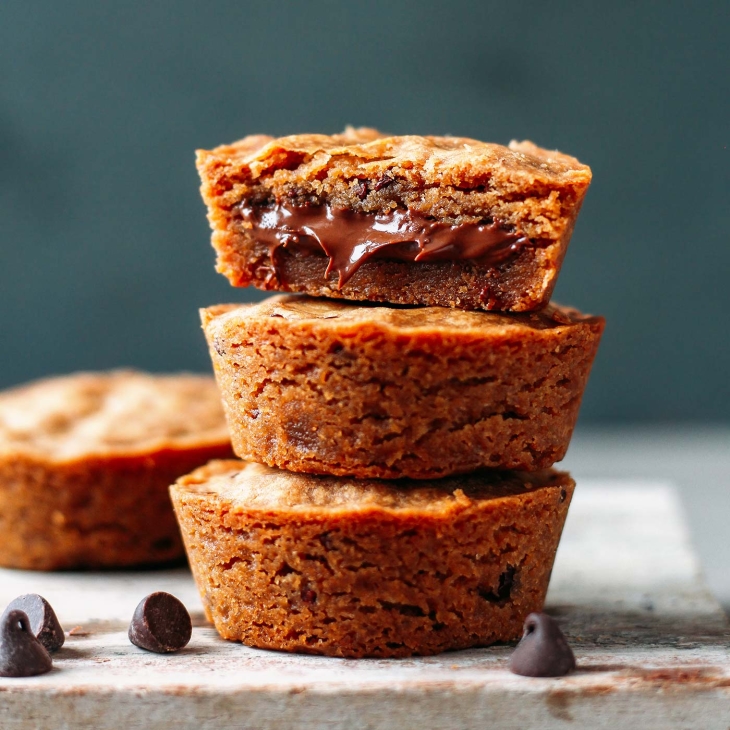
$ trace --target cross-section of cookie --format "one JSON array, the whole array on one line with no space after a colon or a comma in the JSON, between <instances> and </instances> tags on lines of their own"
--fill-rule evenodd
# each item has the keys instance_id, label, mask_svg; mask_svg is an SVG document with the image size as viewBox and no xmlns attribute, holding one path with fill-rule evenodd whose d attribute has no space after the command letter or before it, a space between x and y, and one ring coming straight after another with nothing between
<instances>
[{"instance_id":1,"label":"cross-section of cookie","mask_svg":"<svg viewBox=\"0 0 730 730\"><path fill-rule=\"evenodd\" d=\"M220 401L213 377L190 375L152 375L131 371L119 371L108 373L83 373L40 381L0 393L0 566L29 569L107 568L165 563L183 558L184 552L167 489L175 479L212 459L233 455Z\"/></svg>"},{"instance_id":2,"label":"cross-section of cookie","mask_svg":"<svg viewBox=\"0 0 730 730\"><path fill-rule=\"evenodd\" d=\"M575 485L567 474L550 470L534 473L492 472L438 480L389 482L296 474L251 463L227 461L212 463L179 480L170 491L205 612L223 638L261 648L349 657L398 657L430 654L518 639L526 616L542 608L556 551Z\"/></svg>"},{"instance_id":3,"label":"cross-section of cookie","mask_svg":"<svg viewBox=\"0 0 730 730\"><path fill-rule=\"evenodd\" d=\"M538 313L507 314L434 308L395 307L279 294L259 304L210 307L201 313L235 451L239 457L298 472L374 478L435 478L482 468L536 470L551 466L565 455L604 324L603 319L552 305Z\"/></svg>"},{"instance_id":4,"label":"cross-section of cookie","mask_svg":"<svg viewBox=\"0 0 730 730\"><path fill-rule=\"evenodd\" d=\"M350 129L333 136L305 134L275 139L264 135L249 136L238 142L198 153L198 167L218 257L218 268L234 285L358 300L510 311L531 311L546 305L550 298L591 176L590 169L568 155L540 148L529 142L513 142L507 147L459 137L387 136L371 129Z\"/></svg>"}]
</instances>

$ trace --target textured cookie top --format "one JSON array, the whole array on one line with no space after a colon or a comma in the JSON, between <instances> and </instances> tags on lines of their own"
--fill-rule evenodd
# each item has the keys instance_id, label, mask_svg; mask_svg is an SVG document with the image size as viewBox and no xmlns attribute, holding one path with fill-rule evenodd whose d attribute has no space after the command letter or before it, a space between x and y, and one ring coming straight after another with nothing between
<instances>
[{"instance_id":1,"label":"textured cookie top","mask_svg":"<svg viewBox=\"0 0 730 730\"><path fill-rule=\"evenodd\" d=\"M131 371L115 371L108 373L82 373L38 381L0 394L0 455L23 453L54 461L65 461L94 456L132 456L167 449L182 449L228 442L228 435L218 391L212 378L190 374L152 375Z\"/></svg>"},{"instance_id":2,"label":"textured cookie top","mask_svg":"<svg viewBox=\"0 0 730 730\"><path fill-rule=\"evenodd\" d=\"M284 199L294 206L325 205L357 212L382 214L398 209L455 225L491 220L521 233L543 246L561 239L571 228L591 179L591 168L558 151L548 151L528 142L511 142L509 147L458 137L420 136L389 136L372 129L350 129L335 135L302 134L278 138L257 134L210 151L198 150L197 164L202 183L201 189L213 228L223 230L231 223L235 207L244 202L267 205Z\"/></svg>"},{"instance_id":3,"label":"textured cookie top","mask_svg":"<svg viewBox=\"0 0 730 730\"><path fill-rule=\"evenodd\" d=\"M230 460L212 462L178 480L171 489L213 496L227 510L295 512L313 514L317 513L379 511L405 513L447 514L467 508L480 501L507 499L546 487L573 489L574 483L568 474L551 470L530 473L516 472L495 472L472 474L430 481L412 480L385 481L299 474L273 468L260 464Z\"/></svg>"},{"instance_id":4,"label":"textured cookie top","mask_svg":"<svg viewBox=\"0 0 730 730\"><path fill-rule=\"evenodd\" d=\"M332 135L301 134L277 138L264 135L252 135L230 145L222 145L211 151L198 151L198 164L202 167L218 163L235 166L241 175L254 179L276 171L290 172L296 169L299 177L315 178L322 170L334 165L340 168L344 176L355 167L361 173L377 173L385 169L417 170L424 182L473 187L483 184L493 178L533 184L589 183L591 178L590 168L572 157L556 151L545 150L528 141L510 143L509 147L462 137L424 136L389 136L368 128L347 128L344 133Z\"/></svg>"},{"instance_id":5,"label":"textured cookie top","mask_svg":"<svg viewBox=\"0 0 730 730\"><path fill-rule=\"evenodd\" d=\"M222 330L239 322L279 318L306 326L350 330L368 326L391 330L403 330L414 333L429 332L505 336L560 329L588 323L593 325L602 324L602 318L582 314L573 309L552 304L538 312L510 314L461 310L438 307L405 307L381 306L376 304L314 298L294 295L276 295L253 305L220 305L201 310L204 326Z\"/></svg>"}]
</instances>

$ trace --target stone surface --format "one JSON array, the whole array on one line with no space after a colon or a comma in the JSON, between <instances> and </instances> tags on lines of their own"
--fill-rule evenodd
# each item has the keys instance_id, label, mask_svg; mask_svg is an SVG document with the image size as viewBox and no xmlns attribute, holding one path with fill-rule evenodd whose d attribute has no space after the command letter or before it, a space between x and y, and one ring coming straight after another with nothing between
<instances>
[{"instance_id":1,"label":"stone surface","mask_svg":"<svg viewBox=\"0 0 730 730\"><path fill-rule=\"evenodd\" d=\"M328 728L515 728L694 728L726 730L730 724L730 629L720 608L703 585L674 493L661 483L583 482L578 486L555 567L546 610L559 621L576 655L578 671L559 679L531 679L512 675L506 667L512 646L456 652L423 659L393 660L344 660L255 650L220 640L204 620L194 587L187 571L101 574L44 574L0 570L0 608L21 592L40 592L51 602L70 637L54 657L54 671L41 677L0 680L0 728L11 730L22 728L194 728L223 730L229 728ZM126 633L128 619L141 598L155 590L167 590L182 599L194 618L191 644L175 655L152 655L129 644Z\"/></svg>"},{"instance_id":2,"label":"stone surface","mask_svg":"<svg viewBox=\"0 0 730 730\"><path fill-rule=\"evenodd\" d=\"M602 479L646 479L670 481L676 488L685 511L685 517L709 588L725 607L726 612L730 612L730 543L727 539L727 523L730 512L730 421L726 424L676 423L612 426L579 426L575 431L567 457L558 468L567 470L581 485L585 480Z\"/></svg>"}]
</instances>

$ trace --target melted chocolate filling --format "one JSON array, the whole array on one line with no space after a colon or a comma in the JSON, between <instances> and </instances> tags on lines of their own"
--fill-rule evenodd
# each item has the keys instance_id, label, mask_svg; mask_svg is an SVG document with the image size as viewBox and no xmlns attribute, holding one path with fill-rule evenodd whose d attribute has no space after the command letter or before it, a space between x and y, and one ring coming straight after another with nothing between
<instances>
[{"instance_id":1,"label":"melted chocolate filling","mask_svg":"<svg viewBox=\"0 0 730 730\"><path fill-rule=\"evenodd\" d=\"M387 213L370 214L324 205L295 206L281 203L263 206L243 202L238 207L241 217L250 226L254 237L268 245L273 263L275 250L281 246L293 253L307 255L326 255L329 259L326 276L335 270L339 276L338 288L342 287L367 259L382 259L412 262L426 262L468 260L490 265L496 265L512 257L531 242L523 233L510 229L497 221L454 225L437 221L406 209L396 209Z\"/></svg>"}]
</instances>

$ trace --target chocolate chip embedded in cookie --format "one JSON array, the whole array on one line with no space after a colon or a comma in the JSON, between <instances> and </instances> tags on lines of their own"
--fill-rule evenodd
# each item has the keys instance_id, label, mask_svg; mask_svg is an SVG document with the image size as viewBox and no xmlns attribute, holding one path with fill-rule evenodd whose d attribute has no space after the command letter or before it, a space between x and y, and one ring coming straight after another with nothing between
<instances>
[{"instance_id":1,"label":"chocolate chip embedded in cookie","mask_svg":"<svg viewBox=\"0 0 730 730\"><path fill-rule=\"evenodd\" d=\"M386 136L370 129L349 129L339 135L297 135L276 139L258 134L198 155L198 167L218 257L218 269L235 285L350 299L476 309L525 311L538 309L549 301L584 196L591 180L590 169L571 157L524 142L504 146L459 137Z\"/></svg>"},{"instance_id":2,"label":"chocolate chip embedded in cookie","mask_svg":"<svg viewBox=\"0 0 730 730\"><path fill-rule=\"evenodd\" d=\"M0 566L46 570L87 567L116 567L160 563L183 558L183 549L168 497L168 487L177 477L213 459L233 455L218 394L213 378L193 375L151 375L129 371L86 373L49 379L0 393Z\"/></svg>"},{"instance_id":3,"label":"chocolate chip embedded in cookie","mask_svg":"<svg viewBox=\"0 0 730 730\"><path fill-rule=\"evenodd\" d=\"M603 319L552 305L539 313L505 314L439 308L407 308L281 295L257 304L212 307L202 312L204 328L227 415L234 449L241 458L300 472L380 478L432 478L484 468L538 470L549 466L564 457L576 419L581 398L604 325Z\"/></svg>"},{"instance_id":4,"label":"chocolate chip embedded in cookie","mask_svg":"<svg viewBox=\"0 0 730 730\"><path fill-rule=\"evenodd\" d=\"M256 647L349 657L398 657L471 647L517 639L526 616L542 607L555 554L575 484L567 474L550 470L535 473L493 472L439 480L390 482L295 474L257 464L231 461L215 462L179 480L170 491L205 612L222 637Z\"/></svg>"}]
</instances>

